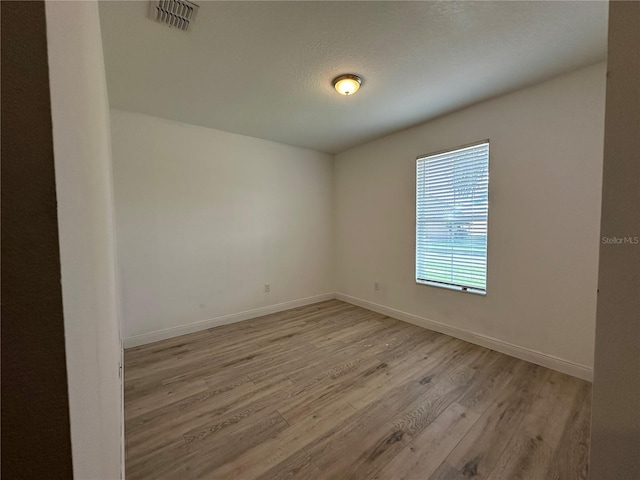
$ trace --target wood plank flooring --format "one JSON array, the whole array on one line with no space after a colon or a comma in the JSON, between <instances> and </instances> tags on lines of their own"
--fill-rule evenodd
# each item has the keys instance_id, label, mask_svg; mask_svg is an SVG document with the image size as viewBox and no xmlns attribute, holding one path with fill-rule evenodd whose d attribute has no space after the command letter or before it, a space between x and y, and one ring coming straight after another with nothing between
<instances>
[{"instance_id":1,"label":"wood plank flooring","mask_svg":"<svg viewBox=\"0 0 640 480\"><path fill-rule=\"evenodd\" d=\"M591 386L587 382L339 301L333 300L126 350L125 360L126 479L293 479L462 480L468 478L493 480L587 479Z\"/></svg>"}]
</instances>

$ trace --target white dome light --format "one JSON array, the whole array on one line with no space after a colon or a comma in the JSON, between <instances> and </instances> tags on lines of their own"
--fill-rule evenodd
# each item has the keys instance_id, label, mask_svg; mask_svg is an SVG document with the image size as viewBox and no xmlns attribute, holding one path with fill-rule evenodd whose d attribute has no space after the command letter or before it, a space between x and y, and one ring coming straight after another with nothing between
<instances>
[{"instance_id":1,"label":"white dome light","mask_svg":"<svg viewBox=\"0 0 640 480\"><path fill-rule=\"evenodd\" d=\"M336 91L342 95L348 96L353 94L357 92L360 87L362 80L359 76L352 74L346 74L338 77L333 80L333 84Z\"/></svg>"}]
</instances>

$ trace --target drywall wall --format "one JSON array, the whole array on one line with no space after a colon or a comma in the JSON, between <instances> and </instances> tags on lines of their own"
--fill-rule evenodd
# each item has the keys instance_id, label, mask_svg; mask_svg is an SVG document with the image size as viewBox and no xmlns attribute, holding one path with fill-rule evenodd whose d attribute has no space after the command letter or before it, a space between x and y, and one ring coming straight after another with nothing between
<instances>
[{"instance_id":1,"label":"drywall wall","mask_svg":"<svg viewBox=\"0 0 640 480\"><path fill-rule=\"evenodd\" d=\"M97 2L91 1L78 2L46 2L46 11L54 153L61 266L61 272L74 479L120 479L122 442L121 386L118 368L121 357L116 290L112 188L110 164L109 112Z\"/></svg>"},{"instance_id":2,"label":"drywall wall","mask_svg":"<svg viewBox=\"0 0 640 480\"><path fill-rule=\"evenodd\" d=\"M590 479L596 480L637 478L640 473L640 218L638 210L640 202L640 57L637 52L640 41L640 2L610 2L610 14L608 72L607 82L601 235L597 312L590 459Z\"/></svg>"},{"instance_id":3,"label":"drywall wall","mask_svg":"<svg viewBox=\"0 0 640 480\"><path fill-rule=\"evenodd\" d=\"M605 64L599 64L475 106L336 155L335 162L335 244L336 286L341 298L386 311L396 316L587 378L593 365L605 91ZM466 144L490 138L490 198L488 236L488 280L486 297L415 284L415 159L421 155ZM380 290L374 291L374 282L379 282Z\"/></svg>"},{"instance_id":4,"label":"drywall wall","mask_svg":"<svg viewBox=\"0 0 640 480\"><path fill-rule=\"evenodd\" d=\"M112 110L113 159L120 281L122 297L125 346L143 343L231 321L326 298L317 296L332 292L332 156L267 141L133 113ZM264 292L265 283L270 285L270 292Z\"/></svg>"}]
</instances>

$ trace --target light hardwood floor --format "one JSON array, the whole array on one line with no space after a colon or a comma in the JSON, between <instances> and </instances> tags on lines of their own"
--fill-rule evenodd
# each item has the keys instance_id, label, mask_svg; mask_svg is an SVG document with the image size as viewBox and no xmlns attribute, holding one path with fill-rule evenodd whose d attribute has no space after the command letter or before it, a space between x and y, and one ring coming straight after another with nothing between
<instances>
[{"instance_id":1,"label":"light hardwood floor","mask_svg":"<svg viewBox=\"0 0 640 480\"><path fill-rule=\"evenodd\" d=\"M126 479L366 479L397 480L530 479L534 480L587 478L591 386L587 382L339 301L333 300L126 350L125 360Z\"/></svg>"}]
</instances>

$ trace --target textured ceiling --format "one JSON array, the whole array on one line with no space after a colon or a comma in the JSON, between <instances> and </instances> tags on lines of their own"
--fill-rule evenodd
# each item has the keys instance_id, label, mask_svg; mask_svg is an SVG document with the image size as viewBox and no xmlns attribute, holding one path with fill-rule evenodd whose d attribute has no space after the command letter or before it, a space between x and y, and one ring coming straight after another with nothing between
<instances>
[{"instance_id":1,"label":"textured ceiling","mask_svg":"<svg viewBox=\"0 0 640 480\"><path fill-rule=\"evenodd\" d=\"M336 153L378 137L507 92L604 60L607 46L607 2L347 2L276 2L266 1L196 2L201 5L191 32L184 33L148 19L147 1L109 1L100 3L100 9L110 103L114 107L332 153ZM332 88L331 80L341 73L356 73L364 78L362 89L352 97L339 96Z\"/></svg>"}]
</instances>

